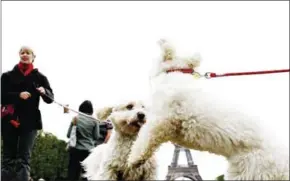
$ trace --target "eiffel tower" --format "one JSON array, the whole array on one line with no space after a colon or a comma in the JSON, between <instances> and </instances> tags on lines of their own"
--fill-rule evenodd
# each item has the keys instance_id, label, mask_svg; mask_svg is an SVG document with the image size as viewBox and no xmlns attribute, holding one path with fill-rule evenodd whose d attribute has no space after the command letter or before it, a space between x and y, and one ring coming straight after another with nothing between
<instances>
[{"instance_id":1,"label":"eiffel tower","mask_svg":"<svg viewBox=\"0 0 290 181\"><path fill-rule=\"evenodd\" d=\"M166 180L174 180L178 178L183 177L187 178L191 180L197 181L201 181L202 179L198 171L197 165L195 165L193 161L192 156L189 149L181 147L177 145L174 145L175 147L174 153L171 165L168 166L168 172L166 178ZM178 161L180 150L185 151L187 160L187 166L178 165Z\"/></svg>"}]
</instances>

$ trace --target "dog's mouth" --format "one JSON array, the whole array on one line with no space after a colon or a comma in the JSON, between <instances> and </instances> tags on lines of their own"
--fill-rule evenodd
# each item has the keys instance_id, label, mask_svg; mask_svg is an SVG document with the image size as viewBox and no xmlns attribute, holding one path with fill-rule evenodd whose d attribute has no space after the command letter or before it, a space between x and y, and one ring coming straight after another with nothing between
<instances>
[{"instance_id":1,"label":"dog's mouth","mask_svg":"<svg viewBox=\"0 0 290 181\"><path fill-rule=\"evenodd\" d=\"M133 121L129 123L130 126L134 126L135 127L140 128L144 125L145 121L141 121L138 120L134 121Z\"/></svg>"}]
</instances>

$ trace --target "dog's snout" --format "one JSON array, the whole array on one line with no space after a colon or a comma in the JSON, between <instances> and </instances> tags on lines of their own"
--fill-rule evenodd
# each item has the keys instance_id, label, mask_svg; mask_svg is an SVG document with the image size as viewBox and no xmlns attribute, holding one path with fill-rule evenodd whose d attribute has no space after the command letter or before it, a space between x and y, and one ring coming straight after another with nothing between
<instances>
[{"instance_id":1,"label":"dog's snout","mask_svg":"<svg viewBox=\"0 0 290 181\"><path fill-rule=\"evenodd\" d=\"M141 112L138 112L137 115L138 120L139 120L143 121L145 117L145 114Z\"/></svg>"}]
</instances>

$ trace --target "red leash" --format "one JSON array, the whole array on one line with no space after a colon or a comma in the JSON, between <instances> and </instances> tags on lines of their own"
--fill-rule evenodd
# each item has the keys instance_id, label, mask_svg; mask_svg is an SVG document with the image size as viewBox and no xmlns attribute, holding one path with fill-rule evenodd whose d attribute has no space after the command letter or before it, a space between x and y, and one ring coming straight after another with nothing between
<instances>
[{"instance_id":1,"label":"red leash","mask_svg":"<svg viewBox=\"0 0 290 181\"><path fill-rule=\"evenodd\" d=\"M280 73L289 72L290 70L290 69L282 69L278 70L272 70L262 71L258 71L242 72L234 72L230 73L218 74L211 72L209 72L205 73L204 77L207 78L213 78L222 77L233 76L250 75L265 74Z\"/></svg>"}]
</instances>

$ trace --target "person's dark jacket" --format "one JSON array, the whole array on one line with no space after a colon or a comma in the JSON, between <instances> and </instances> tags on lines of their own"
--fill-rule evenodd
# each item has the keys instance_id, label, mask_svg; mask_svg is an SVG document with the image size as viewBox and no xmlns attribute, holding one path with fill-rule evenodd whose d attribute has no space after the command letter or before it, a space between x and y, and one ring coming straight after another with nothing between
<instances>
[{"instance_id":1,"label":"person's dark jacket","mask_svg":"<svg viewBox=\"0 0 290 181\"><path fill-rule=\"evenodd\" d=\"M12 104L15 110L15 114L17 118L20 123L19 129L23 131L38 130L42 129L42 120L41 113L39 109L39 101L42 96L43 101L49 104L53 102L54 96L53 91L46 76L41 73L36 69L33 69L28 75L24 76L21 72L16 65L11 71L6 72L1 75L1 105L7 105ZM24 91L31 93L31 97L26 100L20 99L20 93ZM2 131L5 131L5 128L10 124L8 120L2 120L1 123L2 127ZM41 86L45 89L46 95L42 95L35 89Z\"/></svg>"}]
</instances>

